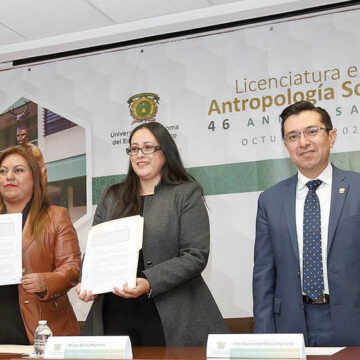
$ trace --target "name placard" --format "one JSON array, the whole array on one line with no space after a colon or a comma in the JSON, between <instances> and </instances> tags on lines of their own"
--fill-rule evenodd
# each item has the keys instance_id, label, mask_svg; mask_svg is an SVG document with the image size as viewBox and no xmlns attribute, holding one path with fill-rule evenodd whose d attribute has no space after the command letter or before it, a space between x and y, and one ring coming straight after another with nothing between
<instances>
[{"instance_id":1,"label":"name placard","mask_svg":"<svg viewBox=\"0 0 360 360\"><path fill-rule=\"evenodd\" d=\"M285 358L289 359L298 358L306 358L303 334L209 334L207 342L207 358L245 358L249 359L256 358L265 358L269 359L276 358Z\"/></svg>"},{"instance_id":2,"label":"name placard","mask_svg":"<svg viewBox=\"0 0 360 360\"><path fill-rule=\"evenodd\" d=\"M53 359L85 359L133 359L131 344L129 336L53 336L48 339L45 349L44 358Z\"/></svg>"}]
</instances>

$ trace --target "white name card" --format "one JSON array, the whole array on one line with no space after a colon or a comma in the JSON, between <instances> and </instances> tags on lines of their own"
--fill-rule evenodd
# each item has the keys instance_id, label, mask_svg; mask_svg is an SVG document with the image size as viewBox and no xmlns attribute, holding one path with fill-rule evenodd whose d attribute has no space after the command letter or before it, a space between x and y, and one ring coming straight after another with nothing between
<instances>
[{"instance_id":1,"label":"white name card","mask_svg":"<svg viewBox=\"0 0 360 360\"><path fill-rule=\"evenodd\" d=\"M282 358L292 359L297 358L306 358L303 334L209 334L207 342L207 358L244 358L248 359L259 358L265 359Z\"/></svg>"},{"instance_id":2,"label":"white name card","mask_svg":"<svg viewBox=\"0 0 360 360\"><path fill-rule=\"evenodd\" d=\"M44 358L53 359L85 359L133 359L131 344L129 336L53 336L48 339L45 349Z\"/></svg>"}]
</instances>

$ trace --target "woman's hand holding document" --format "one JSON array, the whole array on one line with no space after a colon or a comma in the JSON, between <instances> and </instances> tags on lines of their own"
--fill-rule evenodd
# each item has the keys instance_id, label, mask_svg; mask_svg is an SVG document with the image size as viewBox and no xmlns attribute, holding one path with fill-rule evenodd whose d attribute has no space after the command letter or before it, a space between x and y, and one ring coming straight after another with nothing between
<instances>
[{"instance_id":1,"label":"woman's hand holding document","mask_svg":"<svg viewBox=\"0 0 360 360\"><path fill-rule=\"evenodd\" d=\"M137 215L109 221L93 226L89 233L86 248L86 254L83 266L82 274L81 291L90 291L94 294L113 292L115 287L123 291L125 282L130 289L136 287L136 279L139 251L142 247L143 231L143 226L144 222L143 217Z\"/></svg>"}]
</instances>

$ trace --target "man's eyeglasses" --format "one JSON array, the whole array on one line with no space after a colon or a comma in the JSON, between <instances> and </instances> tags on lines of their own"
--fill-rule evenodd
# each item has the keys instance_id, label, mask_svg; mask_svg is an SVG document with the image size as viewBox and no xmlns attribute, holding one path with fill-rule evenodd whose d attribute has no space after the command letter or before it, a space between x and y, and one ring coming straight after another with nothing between
<instances>
[{"instance_id":1,"label":"man's eyeglasses","mask_svg":"<svg viewBox=\"0 0 360 360\"><path fill-rule=\"evenodd\" d=\"M137 155L139 151L140 150L141 150L143 154L150 154L158 151L161 150L161 146L147 145L141 146L143 147L138 147L134 145L126 149L126 153L129 155Z\"/></svg>"},{"instance_id":2,"label":"man's eyeglasses","mask_svg":"<svg viewBox=\"0 0 360 360\"><path fill-rule=\"evenodd\" d=\"M285 142L292 143L296 141L301 138L301 134L303 134L304 137L313 137L317 135L321 130L324 130L328 132L331 130L321 127L309 127L302 131L294 131L287 133L289 134L284 135L284 138L283 138Z\"/></svg>"}]
</instances>

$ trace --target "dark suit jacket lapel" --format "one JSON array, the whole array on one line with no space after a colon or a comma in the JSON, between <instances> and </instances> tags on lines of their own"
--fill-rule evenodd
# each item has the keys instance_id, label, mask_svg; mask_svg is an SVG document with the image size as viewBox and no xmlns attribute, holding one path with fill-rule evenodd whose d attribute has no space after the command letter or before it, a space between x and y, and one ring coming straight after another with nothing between
<instances>
[{"instance_id":1,"label":"dark suit jacket lapel","mask_svg":"<svg viewBox=\"0 0 360 360\"><path fill-rule=\"evenodd\" d=\"M328 238L327 252L328 254L335 234L336 230L343 208L344 204L348 191L349 185L346 180L346 173L339 169L334 166L333 167L332 192L331 196L330 215L329 219Z\"/></svg>"},{"instance_id":2,"label":"dark suit jacket lapel","mask_svg":"<svg viewBox=\"0 0 360 360\"><path fill-rule=\"evenodd\" d=\"M286 188L283 194L284 207L285 211L285 215L291 242L294 251L297 259L299 259L298 243L297 239L296 222L296 194L297 174L290 178L289 178L286 184Z\"/></svg>"}]
</instances>

